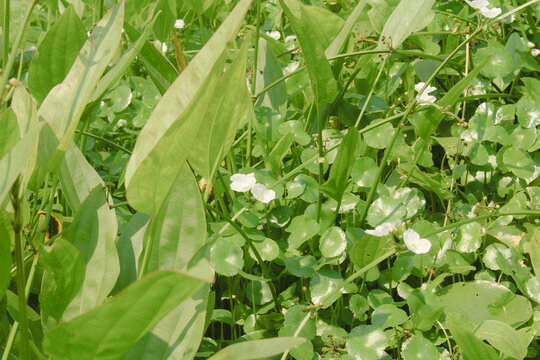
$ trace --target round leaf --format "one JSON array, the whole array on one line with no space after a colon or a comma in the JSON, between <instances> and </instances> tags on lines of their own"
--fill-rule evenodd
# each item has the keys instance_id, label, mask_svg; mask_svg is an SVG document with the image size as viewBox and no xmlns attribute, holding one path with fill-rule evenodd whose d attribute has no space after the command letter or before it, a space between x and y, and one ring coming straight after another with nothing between
<instances>
[{"instance_id":1,"label":"round leaf","mask_svg":"<svg viewBox=\"0 0 540 360\"><path fill-rule=\"evenodd\" d=\"M414 335L403 343L401 353L404 360L438 360L442 358L436 348L434 344L430 341L422 336Z\"/></svg>"},{"instance_id":2,"label":"round leaf","mask_svg":"<svg viewBox=\"0 0 540 360\"><path fill-rule=\"evenodd\" d=\"M230 276L236 275L243 268L243 251L232 239L219 237L212 246L210 252L210 260L213 268L221 275Z\"/></svg>"},{"instance_id":3,"label":"round leaf","mask_svg":"<svg viewBox=\"0 0 540 360\"><path fill-rule=\"evenodd\" d=\"M388 344L387 338L381 328L373 325L360 325L360 326L353 328L346 343L346 347L349 353L349 355L358 360L371 360L380 359L384 354L384 350Z\"/></svg>"},{"instance_id":4,"label":"round leaf","mask_svg":"<svg viewBox=\"0 0 540 360\"><path fill-rule=\"evenodd\" d=\"M335 257L341 255L345 251L347 243L345 233L343 230L337 227L331 227L324 232L321 236L319 248L323 256L328 258Z\"/></svg>"}]
</instances>

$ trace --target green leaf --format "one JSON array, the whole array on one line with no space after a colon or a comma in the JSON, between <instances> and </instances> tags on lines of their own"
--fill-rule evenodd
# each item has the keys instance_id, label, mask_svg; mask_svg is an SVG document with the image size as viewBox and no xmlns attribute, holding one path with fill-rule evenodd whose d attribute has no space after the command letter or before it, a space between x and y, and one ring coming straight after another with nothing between
<instances>
[{"instance_id":1,"label":"green leaf","mask_svg":"<svg viewBox=\"0 0 540 360\"><path fill-rule=\"evenodd\" d=\"M116 283L111 294L115 294L126 287L137 279L139 259L143 249L143 237L149 222L149 218L147 215L140 213L135 213L121 233L116 244L117 251L119 256L120 272Z\"/></svg>"},{"instance_id":2,"label":"green leaf","mask_svg":"<svg viewBox=\"0 0 540 360\"><path fill-rule=\"evenodd\" d=\"M275 81L283 77L283 73L279 64L267 41L262 36L259 40L259 49L257 65L258 69L257 74L256 89L255 93L259 93L261 91L267 86L271 84ZM281 113L284 113L287 100L287 90L285 82L279 82L259 97L254 105L258 107L262 106L270 108Z\"/></svg>"},{"instance_id":3,"label":"green leaf","mask_svg":"<svg viewBox=\"0 0 540 360\"><path fill-rule=\"evenodd\" d=\"M459 316L454 316L457 314L451 313L447 315L447 325L455 341L464 355L471 359L478 359L495 360L499 359L497 352L490 346L484 343L464 326L461 326L462 322Z\"/></svg>"},{"instance_id":4,"label":"green leaf","mask_svg":"<svg viewBox=\"0 0 540 360\"><path fill-rule=\"evenodd\" d=\"M282 166L283 159L289 151L289 149L294 141L295 135L292 131L290 131L282 137L276 144L266 158L265 156L267 166L269 167L274 174L279 174Z\"/></svg>"},{"instance_id":5,"label":"green leaf","mask_svg":"<svg viewBox=\"0 0 540 360\"><path fill-rule=\"evenodd\" d=\"M474 334L479 338L486 341L496 349L507 356L517 359L523 359L527 354L527 349L533 335L530 331L529 334L519 332L506 323L495 320L486 320L475 330Z\"/></svg>"},{"instance_id":6,"label":"green leaf","mask_svg":"<svg viewBox=\"0 0 540 360\"><path fill-rule=\"evenodd\" d=\"M2 174L0 181L0 203L4 202L6 196L17 178L26 165L27 161L37 145L39 134L44 124L40 123L35 126L20 140L12 147L10 151L0 158L0 174Z\"/></svg>"},{"instance_id":7,"label":"green leaf","mask_svg":"<svg viewBox=\"0 0 540 360\"><path fill-rule=\"evenodd\" d=\"M31 93L38 102L42 102L53 87L63 81L68 73L87 38L85 27L74 10L73 6L68 6L57 21L47 32L44 38L38 48L37 53L32 60L28 73L28 85Z\"/></svg>"},{"instance_id":8,"label":"green leaf","mask_svg":"<svg viewBox=\"0 0 540 360\"><path fill-rule=\"evenodd\" d=\"M371 316L371 322L373 325L381 327L382 329L386 329L390 327L395 327L402 324L409 319L405 311L392 304L382 304L375 308Z\"/></svg>"},{"instance_id":9,"label":"green leaf","mask_svg":"<svg viewBox=\"0 0 540 360\"><path fill-rule=\"evenodd\" d=\"M307 277L313 275L316 271L317 261L314 256L308 255L303 256L296 256L286 259L285 262L288 271L292 274L298 277Z\"/></svg>"},{"instance_id":10,"label":"green leaf","mask_svg":"<svg viewBox=\"0 0 540 360\"><path fill-rule=\"evenodd\" d=\"M447 314L453 312L461 314L467 318L472 324L479 324L488 319L502 321L515 327L527 322L532 315L532 305L526 298L520 295L515 295L507 288L499 284L480 280L474 282L460 283L455 283L440 290L440 304L443 305Z\"/></svg>"},{"instance_id":11,"label":"green leaf","mask_svg":"<svg viewBox=\"0 0 540 360\"><path fill-rule=\"evenodd\" d=\"M528 153L518 147L512 146L505 151L503 155L503 162L506 167L513 173L517 176L521 178L528 179L534 175L534 162Z\"/></svg>"},{"instance_id":12,"label":"green leaf","mask_svg":"<svg viewBox=\"0 0 540 360\"><path fill-rule=\"evenodd\" d=\"M436 0L401 0L388 19L385 24L380 37L378 48L385 48L383 39L391 44L394 49L400 46L412 32L421 30L429 24L433 18L434 14L431 9Z\"/></svg>"},{"instance_id":13,"label":"green leaf","mask_svg":"<svg viewBox=\"0 0 540 360\"><path fill-rule=\"evenodd\" d=\"M532 233L529 241L523 245L524 250L529 254L531 260L531 264L537 277L540 277L540 229L535 228ZM528 230L531 232L531 229Z\"/></svg>"},{"instance_id":14,"label":"green leaf","mask_svg":"<svg viewBox=\"0 0 540 360\"><path fill-rule=\"evenodd\" d=\"M327 229L321 236L319 243L319 248L321 252L322 256L329 258L339 256L343 254L346 248L347 244L345 232L341 228L333 226Z\"/></svg>"},{"instance_id":15,"label":"green leaf","mask_svg":"<svg viewBox=\"0 0 540 360\"><path fill-rule=\"evenodd\" d=\"M81 205L88 196L92 190L99 186L104 187L104 182L96 171L88 162L77 146L72 142L67 150L59 169L59 180L62 187L62 190L65 195L70 208L75 212L79 210Z\"/></svg>"},{"instance_id":16,"label":"green leaf","mask_svg":"<svg viewBox=\"0 0 540 360\"><path fill-rule=\"evenodd\" d=\"M120 270L118 257L115 242L117 231L117 222L114 210L110 209L107 201L106 192L99 186L90 192L82 204L69 228L62 233L61 238L69 241L79 250L86 265L86 271L83 285L64 313L62 319L67 321L101 304L106 298L114 286Z\"/></svg>"},{"instance_id":17,"label":"green leaf","mask_svg":"<svg viewBox=\"0 0 540 360\"><path fill-rule=\"evenodd\" d=\"M289 20L301 46L308 71L311 86L318 103L328 103L332 101L336 95L337 89L337 84L327 59L324 54L324 48L322 44L323 39L316 35L320 32L316 29L321 25L309 21L309 16L307 13L306 6L302 5L295 0L279 0L283 10Z\"/></svg>"},{"instance_id":18,"label":"green leaf","mask_svg":"<svg viewBox=\"0 0 540 360\"><path fill-rule=\"evenodd\" d=\"M344 46L351 32L362 12L366 4L367 0L360 0L355 7L351 13L348 17L337 36L335 36L333 40L330 44L326 49L325 54L327 58L333 57L339 54ZM325 24L328 21L324 21Z\"/></svg>"},{"instance_id":19,"label":"green leaf","mask_svg":"<svg viewBox=\"0 0 540 360\"><path fill-rule=\"evenodd\" d=\"M120 58L113 66L100 80L91 98L90 102L93 102L101 98L108 88L114 84L125 74L126 70L138 54L143 58L143 48L145 45L147 40L151 33L152 25L155 21L155 17L146 27L142 35L126 50L125 50ZM125 26L129 26L126 21ZM126 34L128 31L126 27Z\"/></svg>"},{"instance_id":20,"label":"green leaf","mask_svg":"<svg viewBox=\"0 0 540 360\"><path fill-rule=\"evenodd\" d=\"M306 342L306 338L292 337L282 337L278 338L274 338L248 341L230 345L221 350L207 360L252 360L271 357L271 356L283 353L285 351L300 345Z\"/></svg>"},{"instance_id":21,"label":"green leaf","mask_svg":"<svg viewBox=\"0 0 540 360\"><path fill-rule=\"evenodd\" d=\"M359 134L357 128L350 128L347 134L343 139L341 143L335 160L331 168L328 180L319 188L321 192L326 193L337 201L340 201L344 192L348 185L348 180L357 156L360 150Z\"/></svg>"},{"instance_id":22,"label":"green leaf","mask_svg":"<svg viewBox=\"0 0 540 360\"><path fill-rule=\"evenodd\" d=\"M390 143L392 138L396 131L390 123L386 123L366 132L363 135L364 140L367 145L377 149L383 149L387 147Z\"/></svg>"},{"instance_id":23,"label":"green leaf","mask_svg":"<svg viewBox=\"0 0 540 360\"><path fill-rule=\"evenodd\" d=\"M347 339L346 345L349 355L356 359L369 360L381 359L388 344L388 341L384 333L380 327L372 325L361 325L352 329L352 330Z\"/></svg>"},{"instance_id":24,"label":"green leaf","mask_svg":"<svg viewBox=\"0 0 540 360\"><path fill-rule=\"evenodd\" d=\"M0 158L7 154L18 142L21 139L17 117L12 109L8 109L7 111L3 113L0 119L0 126L3 130L0 134Z\"/></svg>"},{"instance_id":25,"label":"green leaf","mask_svg":"<svg viewBox=\"0 0 540 360\"><path fill-rule=\"evenodd\" d=\"M245 40L236 57L231 65L218 81L212 100L202 118L200 127L188 158L190 165L200 174L207 179L212 179L216 170L229 150L241 121L245 118L251 105L245 82L245 74L249 41Z\"/></svg>"},{"instance_id":26,"label":"green leaf","mask_svg":"<svg viewBox=\"0 0 540 360\"><path fill-rule=\"evenodd\" d=\"M146 229L145 237L147 246L146 251L150 251L148 271L171 269L184 272L205 280L209 282L213 282L213 275L207 259L192 259L206 243L206 223L198 185L196 179L187 165L181 171L176 181L158 213L151 220ZM193 357L203 336L209 288L206 284L198 291L166 316L147 334L140 339L126 354L125 359L142 359L150 355L154 359L168 359L172 357L186 359Z\"/></svg>"},{"instance_id":27,"label":"green leaf","mask_svg":"<svg viewBox=\"0 0 540 360\"><path fill-rule=\"evenodd\" d=\"M165 42L169 39L170 33L174 26L177 17L176 10L176 1L170 0L158 0L154 9L154 14L158 14L155 22L153 26L154 34L161 42Z\"/></svg>"},{"instance_id":28,"label":"green leaf","mask_svg":"<svg viewBox=\"0 0 540 360\"><path fill-rule=\"evenodd\" d=\"M349 227L347 230L348 235L353 239L354 244L349 253L350 258L352 263L358 267L361 268L367 265L387 251L394 245L392 240L388 237L383 237L373 236L365 233L364 230L357 228Z\"/></svg>"},{"instance_id":29,"label":"green leaf","mask_svg":"<svg viewBox=\"0 0 540 360\"><path fill-rule=\"evenodd\" d=\"M436 346L432 342L420 335L413 335L402 344L401 354L404 360L438 360L442 358L437 350Z\"/></svg>"},{"instance_id":30,"label":"green leaf","mask_svg":"<svg viewBox=\"0 0 540 360\"><path fill-rule=\"evenodd\" d=\"M52 89L44 100L38 111L38 116L50 124L52 131L44 131L41 135L38 156L38 163L49 170L55 172L72 139L83 111L95 88L101 76L116 52L120 40L124 13L123 1L110 10L95 27L91 35L82 48L77 58L63 82Z\"/></svg>"},{"instance_id":31,"label":"green leaf","mask_svg":"<svg viewBox=\"0 0 540 360\"><path fill-rule=\"evenodd\" d=\"M205 11L211 7L215 0L186 0L186 3L192 8L200 15L202 15Z\"/></svg>"},{"instance_id":32,"label":"green leaf","mask_svg":"<svg viewBox=\"0 0 540 360\"><path fill-rule=\"evenodd\" d=\"M79 291L84 281L86 268L85 263L79 251L69 242L61 238L55 240L53 247L50 251L42 246L39 249L39 258L40 264L45 269L43 278L41 291L39 295L40 305L43 313L50 315L58 322L59 322L68 305Z\"/></svg>"},{"instance_id":33,"label":"green leaf","mask_svg":"<svg viewBox=\"0 0 540 360\"><path fill-rule=\"evenodd\" d=\"M139 52L137 52L142 62L145 66L150 76L162 95L178 77L178 73L168 60L156 49L154 45L145 40L143 45ZM145 29L145 34L141 35L134 27L125 21L124 28L130 40L133 41L138 38L144 37L147 32Z\"/></svg>"},{"instance_id":34,"label":"green leaf","mask_svg":"<svg viewBox=\"0 0 540 360\"><path fill-rule=\"evenodd\" d=\"M126 289L110 301L68 322L64 323L45 334L43 346L47 353L59 359L77 359L81 360L118 359L143 335L183 301L195 293L204 283L203 281L183 274L169 271L163 271L150 274L142 278Z\"/></svg>"},{"instance_id":35,"label":"green leaf","mask_svg":"<svg viewBox=\"0 0 540 360\"><path fill-rule=\"evenodd\" d=\"M314 219L307 220L303 214L292 219L291 224L287 227L286 231L291 233L288 239L289 249L297 249L306 241L310 239L314 236L318 234L319 230L319 225Z\"/></svg>"},{"instance_id":36,"label":"green leaf","mask_svg":"<svg viewBox=\"0 0 540 360\"><path fill-rule=\"evenodd\" d=\"M310 286L309 287L311 295L311 300L313 304L318 304L332 291L338 288L342 287L343 279L339 273L333 270L327 268L323 268L318 271L313 277L310 282ZM341 296L341 292L336 292L334 295L324 301L322 305L323 308L326 308L333 304Z\"/></svg>"},{"instance_id":37,"label":"green leaf","mask_svg":"<svg viewBox=\"0 0 540 360\"><path fill-rule=\"evenodd\" d=\"M243 253L242 248L235 243L230 237L225 238L219 237L212 246L210 252L210 260L213 268L221 275L230 276L236 275L242 268L244 263L243 258Z\"/></svg>"},{"instance_id":38,"label":"green leaf","mask_svg":"<svg viewBox=\"0 0 540 360\"><path fill-rule=\"evenodd\" d=\"M235 8L212 37L165 93L140 133L126 171L125 180L128 201L136 209L150 215L157 213L185 162L196 140L196 136L202 123L204 111L213 99L213 93L223 69L225 51L228 44L234 37L250 4L250 0L242 0ZM176 158L174 162L169 161L172 156Z\"/></svg>"},{"instance_id":39,"label":"green leaf","mask_svg":"<svg viewBox=\"0 0 540 360\"><path fill-rule=\"evenodd\" d=\"M368 211L367 222L373 227L388 222L400 222L407 214L407 210L404 204L399 200L393 197L389 196L381 196L376 200L372 203Z\"/></svg>"}]
</instances>

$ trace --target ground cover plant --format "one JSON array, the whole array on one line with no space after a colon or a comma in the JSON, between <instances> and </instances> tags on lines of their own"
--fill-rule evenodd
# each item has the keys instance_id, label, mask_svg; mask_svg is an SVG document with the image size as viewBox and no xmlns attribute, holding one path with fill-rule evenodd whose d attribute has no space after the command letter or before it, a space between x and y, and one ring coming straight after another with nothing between
<instances>
[{"instance_id":1,"label":"ground cover plant","mask_svg":"<svg viewBox=\"0 0 540 360\"><path fill-rule=\"evenodd\" d=\"M440 0L183 0L3 0L2 5L2 63L0 93L0 354L6 359L406 359L540 359L540 106L538 0Z\"/></svg>"}]
</instances>

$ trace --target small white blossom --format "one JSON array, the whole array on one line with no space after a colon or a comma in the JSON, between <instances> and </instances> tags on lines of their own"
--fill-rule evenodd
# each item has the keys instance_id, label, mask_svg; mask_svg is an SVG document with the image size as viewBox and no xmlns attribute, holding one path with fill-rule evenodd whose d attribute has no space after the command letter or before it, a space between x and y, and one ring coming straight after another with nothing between
<instances>
[{"instance_id":1,"label":"small white blossom","mask_svg":"<svg viewBox=\"0 0 540 360\"><path fill-rule=\"evenodd\" d=\"M185 27L185 23L183 19L178 19L175 21L174 28L179 29L181 29Z\"/></svg>"},{"instance_id":2,"label":"small white blossom","mask_svg":"<svg viewBox=\"0 0 540 360\"><path fill-rule=\"evenodd\" d=\"M470 6L476 9L480 10L481 14L486 17L489 18L493 18L500 14L503 11L499 8L495 7L491 9L488 8L489 4L490 6L489 1L485 0L475 0L471 1L469 0L465 0Z\"/></svg>"},{"instance_id":3,"label":"small white blossom","mask_svg":"<svg viewBox=\"0 0 540 360\"><path fill-rule=\"evenodd\" d=\"M240 192L245 192L250 190L256 183L256 181L254 173L249 173L251 174L235 174L230 177L231 183L230 187L233 191Z\"/></svg>"},{"instance_id":4,"label":"small white blossom","mask_svg":"<svg viewBox=\"0 0 540 360\"><path fill-rule=\"evenodd\" d=\"M540 55L540 49L534 48L536 49L532 49L531 51L531 55L534 57L538 57L536 56Z\"/></svg>"},{"instance_id":5,"label":"small white blossom","mask_svg":"<svg viewBox=\"0 0 540 360\"><path fill-rule=\"evenodd\" d=\"M119 128L127 124L127 121L124 119L120 119L119 121L118 119L117 126Z\"/></svg>"},{"instance_id":6,"label":"small white blossom","mask_svg":"<svg viewBox=\"0 0 540 360\"><path fill-rule=\"evenodd\" d=\"M428 94L430 93L438 89L435 89L437 88L428 85L426 89L421 93L420 92L425 85L424 81L419 83L415 85L415 90L420 93L416 96L416 100L421 104L419 105L427 105L424 103L432 103L436 101L436 97L432 95Z\"/></svg>"},{"instance_id":7,"label":"small white blossom","mask_svg":"<svg viewBox=\"0 0 540 360\"><path fill-rule=\"evenodd\" d=\"M404 232L403 236L405 244L409 250L417 254L423 254L428 252L431 248L431 244L429 240L420 237L420 236L415 230L409 229Z\"/></svg>"},{"instance_id":8,"label":"small white blossom","mask_svg":"<svg viewBox=\"0 0 540 360\"><path fill-rule=\"evenodd\" d=\"M535 43L528 41L527 43L527 47L530 48L530 49L535 47L536 46Z\"/></svg>"},{"instance_id":9,"label":"small white blossom","mask_svg":"<svg viewBox=\"0 0 540 360\"><path fill-rule=\"evenodd\" d=\"M267 188L264 184L260 184L256 183L251 189L251 192L255 198L259 201L264 203L268 203L273 200L275 199L275 191Z\"/></svg>"},{"instance_id":10,"label":"small white blossom","mask_svg":"<svg viewBox=\"0 0 540 360\"><path fill-rule=\"evenodd\" d=\"M266 34L267 35L272 38L276 40L279 40L281 37L281 33L278 31L267 31Z\"/></svg>"},{"instance_id":11,"label":"small white blossom","mask_svg":"<svg viewBox=\"0 0 540 360\"><path fill-rule=\"evenodd\" d=\"M482 15L488 18L493 18L499 15L502 11L500 8L495 8L489 9L487 7L479 8Z\"/></svg>"},{"instance_id":12,"label":"small white blossom","mask_svg":"<svg viewBox=\"0 0 540 360\"><path fill-rule=\"evenodd\" d=\"M365 232L368 234L375 236L385 236L396 230L396 226L400 223L396 222L388 222L380 225L376 226L376 228L372 230L366 230Z\"/></svg>"},{"instance_id":13,"label":"small white blossom","mask_svg":"<svg viewBox=\"0 0 540 360\"><path fill-rule=\"evenodd\" d=\"M288 50L292 50L296 48L297 46L297 39L296 35L290 35L285 37L285 45L287 49Z\"/></svg>"},{"instance_id":14,"label":"small white blossom","mask_svg":"<svg viewBox=\"0 0 540 360\"><path fill-rule=\"evenodd\" d=\"M283 71L284 75L287 75L293 72L298 68L299 64L299 62L293 60L283 68Z\"/></svg>"}]
</instances>

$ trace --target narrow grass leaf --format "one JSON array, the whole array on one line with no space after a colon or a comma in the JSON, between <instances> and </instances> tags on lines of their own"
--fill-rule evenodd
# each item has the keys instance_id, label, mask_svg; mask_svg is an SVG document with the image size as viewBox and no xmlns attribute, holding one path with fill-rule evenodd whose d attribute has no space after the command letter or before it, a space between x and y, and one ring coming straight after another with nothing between
<instances>
[{"instance_id":1,"label":"narrow grass leaf","mask_svg":"<svg viewBox=\"0 0 540 360\"><path fill-rule=\"evenodd\" d=\"M38 116L50 124L52 131L43 132L40 138L40 150L38 154L38 163L51 171L56 171L67 148L72 139L81 116L101 76L116 52L120 40L123 21L124 7L122 2L110 10L96 26L91 35L82 48L77 58L63 82L52 89L44 100L38 111Z\"/></svg>"},{"instance_id":2,"label":"narrow grass leaf","mask_svg":"<svg viewBox=\"0 0 540 360\"><path fill-rule=\"evenodd\" d=\"M251 0L241 0L216 32L167 91L152 113L136 142L134 150L126 171L125 179L128 200L134 208L150 215L156 214L167 195L191 150L202 122L203 109L207 108L212 100L213 91L223 70L224 54L228 44L236 35L239 27L250 4Z\"/></svg>"},{"instance_id":3,"label":"narrow grass leaf","mask_svg":"<svg viewBox=\"0 0 540 360\"><path fill-rule=\"evenodd\" d=\"M53 87L63 81L68 73L87 38L86 30L82 22L77 15L73 6L68 6L60 17L48 31L38 48L36 56L33 58L28 71L28 85L31 93L38 102L42 102Z\"/></svg>"},{"instance_id":4,"label":"narrow grass leaf","mask_svg":"<svg viewBox=\"0 0 540 360\"><path fill-rule=\"evenodd\" d=\"M46 352L58 359L97 360L108 360L119 359L135 342L183 301L192 295L203 285L204 281L182 274L169 271L153 273L142 278L126 289L110 301L68 322L62 324L45 335L43 345Z\"/></svg>"}]
</instances>

